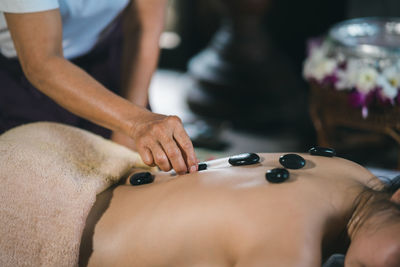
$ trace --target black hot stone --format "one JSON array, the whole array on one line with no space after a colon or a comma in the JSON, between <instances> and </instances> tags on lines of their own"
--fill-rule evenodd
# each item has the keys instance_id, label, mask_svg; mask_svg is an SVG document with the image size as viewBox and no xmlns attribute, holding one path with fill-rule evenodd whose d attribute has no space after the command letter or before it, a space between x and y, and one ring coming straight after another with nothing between
<instances>
[{"instance_id":1,"label":"black hot stone","mask_svg":"<svg viewBox=\"0 0 400 267\"><path fill-rule=\"evenodd\" d=\"M153 175L149 172L142 172L140 173L136 173L131 176L129 180L131 185L135 186L152 183L154 180L154 179Z\"/></svg>"},{"instance_id":2,"label":"black hot stone","mask_svg":"<svg viewBox=\"0 0 400 267\"><path fill-rule=\"evenodd\" d=\"M272 183L281 183L285 181L289 178L289 173L286 169L282 168L274 168L274 169L267 171L266 176L267 181L271 182Z\"/></svg>"},{"instance_id":3,"label":"black hot stone","mask_svg":"<svg viewBox=\"0 0 400 267\"><path fill-rule=\"evenodd\" d=\"M310 154L313 155L329 157L334 157L336 154L335 150L331 148L319 147L312 147L309 151Z\"/></svg>"},{"instance_id":4,"label":"black hot stone","mask_svg":"<svg viewBox=\"0 0 400 267\"><path fill-rule=\"evenodd\" d=\"M198 171L206 170L207 168L207 164L202 162L198 164Z\"/></svg>"},{"instance_id":5,"label":"black hot stone","mask_svg":"<svg viewBox=\"0 0 400 267\"><path fill-rule=\"evenodd\" d=\"M306 162L304 158L299 155L295 154L285 154L279 158L279 161L283 167L290 169L299 169L304 167Z\"/></svg>"},{"instance_id":6,"label":"black hot stone","mask_svg":"<svg viewBox=\"0 0 400 267\"><path fill-rule=\"evenodd\" d=\"M230 157L228 161L231 165L236 166L246 165L250 165L258 163L260 161L260 157L255 153L243 153L245 154L241 154Z\"/></svg>"}]
</instances>

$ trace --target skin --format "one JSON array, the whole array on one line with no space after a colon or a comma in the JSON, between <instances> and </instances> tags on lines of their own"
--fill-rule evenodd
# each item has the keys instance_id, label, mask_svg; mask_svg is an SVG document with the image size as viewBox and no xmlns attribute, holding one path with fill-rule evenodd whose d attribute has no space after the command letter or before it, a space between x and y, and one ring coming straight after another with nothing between
<instances>
[{"instance_id":1,"label":"skin","mask_svg":"<svg viewBox=\"0 0 400 267\"><path fill-rule=\"evenodd\" d=\"M99 195L88 219L84 235L82 239L81 264L88 262L90 266L278 266L321 266L321 261L332 253L345 251L347 238L354 240L354 247L350 246L348 256L355 262L361 262L363 253L354 253L365 248L359 244L366 243L372 245L363 231L355 233L345 232L354 213L355 198L370 181L379 182L368 170L352 162L337 157L331 158L303 155L307 162L303 169L290 170L290 179L283 184L271 184L265 180L265 172L271 168L281 167L277 159L283 154L258 154L263 158L259 164L248 166L234 167L224 164L196 173L178 176L168 173L155 172L155 180L152 184L137 186L122 184L110 189ZM385 247L396 248L388 238L389 234L399 229L394 226L376 234L383 252ZM355 265L350 263L345 266L384 266L382 265ZM398 245L400 239L390 239ZM383 255L378 261L387 260ZM133 173L144 171L137 169Z\"/></svg>"},{"instance_id":2,"label":"skin","mask_svg":"<svg viewBox=\"0 0 400 267\"><path fill-rule=\"evenodd\" d=\"M352 238L351 246L349 248L345 263L345 266L354 267L396 267L400 266L400 222L390 224L378 230L376 229L376 225L380 225L379 218L375 217L368 222L369 227L365 227L362 231Z\"/></svg>"},{"instance_id":3,"label":"skin","mask_svg":"<svg viewBox=\"0 0 400 267\"><path fill-rule=\"evenodd\" d=\"M191 142L183 127L180 119L175 116L167 116L150 112L143 107L147 105L147 91L152 74L155 69L159 54L158 39L161 33L164 21L164 11L166 4L166 0L134 0L124 12L124 37L122 81L124 98L114 94L80 68L64 58L62 46L62 23L60 13L58 9L40 12L16 14L12 13L5 13L5 17L21 64L24 72L29 81L39 90L51 98L61 106L75 114L114 131L112 139L131 148L136 148L145 163L149 165L157 165L161 170L168 171L172 168L178 173L193 172L197 170L197 159ZM136 49L130 49L134 43Z\"/></svg>"}]
</instances>

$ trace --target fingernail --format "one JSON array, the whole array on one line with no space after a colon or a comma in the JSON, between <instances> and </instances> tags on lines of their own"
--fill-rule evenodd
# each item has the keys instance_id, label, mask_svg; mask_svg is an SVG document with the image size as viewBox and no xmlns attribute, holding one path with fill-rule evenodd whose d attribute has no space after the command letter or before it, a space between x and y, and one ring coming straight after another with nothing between
<instances>
[{"instance_id":1,"label":"fingernail","mask_svg":"<svg viewBox=\"0 0 400 267\"><path fill-rule=\"evenodd\" d=\"M190 169L191 174L192 172L196 172L197 170L196 166L192 166Z\"/></svg>"}]
</instances>

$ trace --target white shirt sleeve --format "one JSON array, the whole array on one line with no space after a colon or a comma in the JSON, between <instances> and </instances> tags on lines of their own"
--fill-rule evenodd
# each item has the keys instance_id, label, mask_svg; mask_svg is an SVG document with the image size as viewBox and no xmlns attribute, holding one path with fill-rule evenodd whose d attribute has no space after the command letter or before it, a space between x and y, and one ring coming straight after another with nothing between
<instances>
[{"instance_id":1,"label":"white shirt sleeve","mask_svg":"<svg viewBox=\"0 0 400 267\"><path fill-rule=\"evenodd\" d=\"M0 0L0 11L2 12L17 13L23 13L36 12L48 10L55 9L59 7L59 3L58 0Z\"/></svg>"}]
</instances>

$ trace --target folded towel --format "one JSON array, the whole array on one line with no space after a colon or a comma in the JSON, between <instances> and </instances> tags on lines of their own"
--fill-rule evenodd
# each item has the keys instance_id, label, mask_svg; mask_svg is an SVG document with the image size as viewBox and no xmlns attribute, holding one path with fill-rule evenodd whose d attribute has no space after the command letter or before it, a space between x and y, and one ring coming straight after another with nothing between
<instances>
[{"instance_id":1,"label":"folded towel","mask_svg":"<svg viewBox=\"0 0 400 267\"><path fill-rule=\"evenodd\" d=\"M87 216L96 199L96 195L115 183L133 167L146 167L137 154L124 147L83 130L61 124L45 122L39 122L25 125L12 129L0 136L0 180L2 187L0 191L0 266L76 266L78 262L80 240Z\"/></svg>"}]
</instances>

